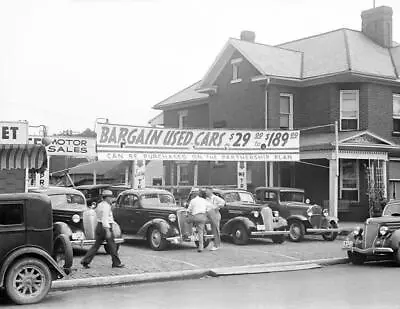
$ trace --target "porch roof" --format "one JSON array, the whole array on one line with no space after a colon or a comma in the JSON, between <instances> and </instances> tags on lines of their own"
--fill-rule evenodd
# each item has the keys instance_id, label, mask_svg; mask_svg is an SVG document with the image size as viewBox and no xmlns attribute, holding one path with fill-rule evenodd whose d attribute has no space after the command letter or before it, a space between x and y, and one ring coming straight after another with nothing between
<instances>
[{"instance_id":1,"label":"porch roof","mask_svg":"<svg viewBox=\"0 0 400 309\"><path fill-rule=\"evenodd\" d=\"M387 152L392 152L399 149L400 146L373 133L368 131L350 131L346 132L339 132L339 150L355 150ZM326 132L324 133L305 133L300 135L300 151L306 152L309 151L316 151L331 150L335 149L335 133L331 132Z\"/></svg>"}]
</instances>

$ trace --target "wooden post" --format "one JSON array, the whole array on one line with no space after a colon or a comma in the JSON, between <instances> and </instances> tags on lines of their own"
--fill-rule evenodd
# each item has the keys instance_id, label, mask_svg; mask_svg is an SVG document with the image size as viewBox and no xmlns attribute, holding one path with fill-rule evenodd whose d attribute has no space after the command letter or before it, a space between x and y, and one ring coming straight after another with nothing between
<instances>
[{"instance_id":1,"label":"wooden post","mask_svg":"<svg viewBox=\"0 0 400 309\"><path fill-rule=\"evenodd\" d=\"M194 175L193 184L196 188L198 185L198 162L195 162L194 165Z\"/></svg>"},{"instance_id":2,"label":"wooden post","mask_svg":"<svg viewBox=\"0 0 400 309\"><path fill-rule=\"evenodd\" d=\"M97 181L97 175L96 170L93 170L93 185L96 185Z\"/></svg>"},{"instance_id":3,"label":"wooden post","mask_svg":"<svg viewBox=\"0 0 400 309\"><path fill-rule=\"evenodd\" d=\"M137 186L136 181L136 160L133 160L131 164L131 177L132 179L131 186L134 190Z\"/></svg>"},{"instance_id":4,"label":"wooden post","mask_svg":"<svg viewBox=\"0 0 400 309\"><path fill-rule=\"evenodd\" d=\"M125 185L128 186L129 184L129 166L126 166L125 171Z\"/></svg>"},{"instance_id":5,"label":"wooden post","mask_svg":"<svg viewBox=\"0 0 400 309\"><path fill-rule=\"evenodd\" d=\"M337 217L338 215L338 177L336 176L337 168L337 162L336 158L334 158L329 160L329 214L332 216Z\"/></svg>"}]
</instances>

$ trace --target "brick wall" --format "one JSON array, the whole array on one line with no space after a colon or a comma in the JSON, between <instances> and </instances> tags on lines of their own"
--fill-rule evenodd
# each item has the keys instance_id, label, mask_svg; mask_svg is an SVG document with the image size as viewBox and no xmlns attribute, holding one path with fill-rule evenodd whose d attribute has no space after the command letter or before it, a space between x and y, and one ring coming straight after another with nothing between
<instances>
[{"instance_id":1,"label":"brick wall","mask_svg":"<svg viewBox=\"0 0 400 309\"><path fill-rule=\"evenodd\" d=\"M11 170L0 170L0 193L16 193L25 192L25 170L23 169L13 169Z\"/></svg>"}]
</instances>

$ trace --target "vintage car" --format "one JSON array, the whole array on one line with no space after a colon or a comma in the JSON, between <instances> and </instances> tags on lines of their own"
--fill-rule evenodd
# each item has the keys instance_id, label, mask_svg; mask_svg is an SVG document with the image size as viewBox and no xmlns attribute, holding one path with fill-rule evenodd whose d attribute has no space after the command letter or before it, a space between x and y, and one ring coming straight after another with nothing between
<instances>
[{"instance_id":1,"label":"vintage car","mask_svg":"<svg viewBox=\"0 0 400 309\"><path fill-rule=\"evenodd\" d=\"M290 232L287 231L287 221L280 216L278 211L273 211L266 205L257 204L252 194L244 190L238 189L231 189L213 188L213 193L225 200L225 206L220 209L221 219L221 235L226 236L230 236L235 244L240 245L244 245L248 243L249 238L270 238L275 243L283 243L286 235ZM190 192L186 205L188 205L193 196Z\"/></svg>"},{"instance_id":2,"label":"vintage car","mask_svg":"<svg viewBox=\"0 0 400 309\"><path fill-rule=\"evenodd\" d=\"M188 222L187 211L185 208L177 206L174 197L170 192L160 189L132 189L122 192L118 197L113 212L115 219L120 225L125 238L133 238L146 239L151 249L159 251L166 249L169 243L176 244L195 241L197 247L196 234L192 224ZM208 223L207 228L207 233L204 237L204 246L206 247L213 236L210 231L211 229Z\"/></svg>"},{"instance_id":3,"label":"vintage car","mask_svg":"<svg viewBox=\"0 0 400 309\"><path fill-rule=\"evenodd\" d=\"M81 185L74 188L82 192L86 199L87 205L90 207L95 208L98 203L102 200L101 194L103 190L109 190L113 192L114 200L116 200L116 199L120 193L128 189L129 189L129 187L125 185L121 185L101 184L98 184L94 185Z\"/></svg>"},{"instance_id":4,"label":"vintage car","mask_svg":"<svg viewBox=\"0 0 400 309\"><path fill-rule=\"evenodd\" d=\"M67 271L72 265L72 248L67 236L53 232L53 224L51 204L49 198L43 195L30 193L17 193L13 194L0 194L0 287L12 301L18 304L28 304L40 302L47 294L53 281L66 276L66 272L60 267L59 262Z\"/></svg>"},{"instance_id":5,"label":"vintage car","mask_svg":"<svg viewBox=\"0 0 400 309\"><path fill-rule=\"evenodd\" d=\"M351 263L360 265L361 264L368 260L395 260L400 266L400 200L392 200L385 206L381 217L368 218L362 227L356 227L353 232L349 234L343 245L343 249L347 251L348 256Z\"/></svg>"},{"instance_id":6,"label":"vintage car","mask_svg":"<svg viewBox=\"0 0 400 309\"><path fill-rule=\"evenodd\" d=\"M304 190L291 188L279 187L258 187L255 191L256 200L261 203L267 203L270 208L274 211L279 211L279 214L288 221L289 229L289 238L291 241L298 242L302 240L306 234L321 234L324 240L332 241L336 239L339 231L337 218L329 215L329 211L316 204L311 205L308 199L306 200Z\"/></svg>"},{"instance_id":7,"label":"vintage car","mask_svg":"<svg viewBox=\"0 0 400 309\"><path fill-rule=\"evenodd\" d=\"M97 218L95 210L88 208L84 195L76 189L64 187L50 187L37 189L33 188L29 189L30 192L39 193L47 195L50 199L53 211L53 217L55 230L58 232L68 236L74 249L82 249L87 248L94 244L95 240L95 230L97 223ZM113 232L117 246L124 241L121 235L119 224L113 224ZM104 242L104 249L109 252L106 242Z\"/></svg>"}]
</instances>

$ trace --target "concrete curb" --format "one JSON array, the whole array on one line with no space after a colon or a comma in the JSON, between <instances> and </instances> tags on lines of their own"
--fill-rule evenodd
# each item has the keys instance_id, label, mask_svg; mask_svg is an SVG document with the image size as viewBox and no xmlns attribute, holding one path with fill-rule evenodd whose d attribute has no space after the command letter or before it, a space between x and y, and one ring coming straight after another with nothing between
<instances>
[{"instance_id":1,"label":"concrete curb","mask_svg":"<svg viewBox=\"0 0 400 309\"><path fill-rule=\"evenodd\" d=\"M278 272L300 270L319 268L323 266L331 265L344 264L348 263L348 258L330 258L328 259L322 259L299 261L250 265L229 267L225 267L210 269L201 269L153 273L135 274L112 276L95 277L78 279L70 279L54 281L52 285L52 291L66 290L82 288L119 285L145 283L167 281L193 279L197 279L209 276L215 277L233 275Z\"/></svg>"}]
</instances>

